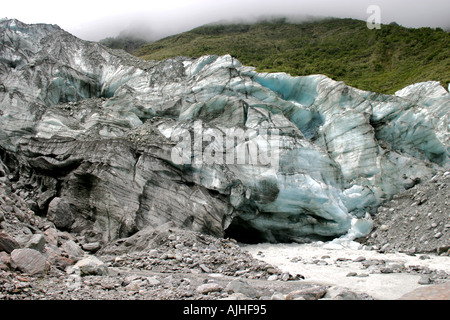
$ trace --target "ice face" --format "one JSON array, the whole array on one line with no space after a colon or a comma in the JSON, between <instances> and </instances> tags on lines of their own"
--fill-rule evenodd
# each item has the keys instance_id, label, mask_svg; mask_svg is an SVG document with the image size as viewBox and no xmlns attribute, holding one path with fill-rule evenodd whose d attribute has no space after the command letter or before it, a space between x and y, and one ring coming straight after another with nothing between
<instances>
[{"instance_id":1,"label":"ice face","mask_svg":"<svg viewBox=\"0 0 450 320\"><path fill-rule=\"evenodd\" d=\"M432 175L435 171L449 168L449 93L437 81L412 85L391 96L358 90L322 75L295 77L282 73L258 73L230 56L206 56L196 59L178 57L159 62L145 62L131 56L80 40L55 27L39 25L12 24L7 20L0 23L3 45L0 52L0 140L2 152L16 158L25 172L39 172L39 177L24 175L21 179L54 181L45 188L59 187L60 200L81 212L75 223L108 235L105 242L147 226L173 221L180 226L218 235L229 234L239 238L248 233L256 241L301 241L347 236L353 238L366 233L371 226L368 214L375 214L377 206L397 193Z\"/></svg>"}]
</instances>

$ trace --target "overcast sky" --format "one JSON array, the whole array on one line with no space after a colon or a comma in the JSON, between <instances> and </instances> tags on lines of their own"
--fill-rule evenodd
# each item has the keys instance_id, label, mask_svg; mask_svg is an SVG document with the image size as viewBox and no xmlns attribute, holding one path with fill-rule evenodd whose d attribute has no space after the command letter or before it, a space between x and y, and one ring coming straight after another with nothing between
<instances>
[{"instance_id":1,"label":"overcast sky","mask_svg":"<svg viewBox=\"0 0 450 320\"><path fill-rule=\"evenodd\" d=\"M0 7L0 17L15 18L27 23L43 23L56 24L67 31L83 39L96 41L109 36L116 36L121 31L127 29L138 29L150 39L157 38L189 30L198 26L224 19L254 19L263 15L303 15L347 17L365 20L371 15L366 12L369 5L378 5L381 10L381 23L389 23L395 21L403 26L412 27L420 27L424 26L450 28L450 0L277 0L273 1L263 0L128 0L115 1L81 0L68 2L59 0L2 0Z\"/></svg>"}]
</instances>

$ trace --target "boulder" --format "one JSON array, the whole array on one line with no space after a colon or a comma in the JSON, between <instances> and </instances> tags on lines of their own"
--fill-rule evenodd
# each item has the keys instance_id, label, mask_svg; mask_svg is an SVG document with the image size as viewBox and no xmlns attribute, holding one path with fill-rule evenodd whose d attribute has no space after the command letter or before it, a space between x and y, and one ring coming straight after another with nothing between
<instances>
[{"instance_id":1,"label":"boulder","mask_svg":"<svg viewBox=\"0 0 450 320\"><path fill-rule=\"evenodd\" d=\"M73 207L63 199L56 197L48 204L47 218L54 223L57 228L64 229L70 228L70 227L74 221L74 216Z\"/></svg>"},{"instance_id":2,"label":"boulder","mask_svg":"<svg viewBox=\"0 0 450 320\"><path fill-rule=\"evenodd\" d=\"M58 230L55 228L53 228L51 227L44 231L44 234L46 238L46 242L51 245L57 246L58 244Z\"/></svg>"},{"instance_id":3,"label":"boulder","mask_svg":"<svg viewBox=\"0 0 450 320\"><path fill-rule=\"evenodd\" d=\"M54 190L48 190L44 192L38 197L37 203L38 207L40 210L44 210L47 206L50 200L51 199L56 196L56 191Z\"/></svg>"},{"instance_id":4,"label":"boulder","mask_svg":"<svg viewBox=\"0 0 450 320\"><path fill-rule=\"evenodd\" d=\"M46 257L38 251L33 249L26 248L24 249L16 249L11 252L11 260L19 270L30 275L43 275L48 271L50 266L47 262Z\"/></svg>"},{"instance_id":5,"label":"boulder","mask_svg":"<svg viewBox=\"0 0 450 320\"><path fill-rule=\"evenodd\" d=\"M46 245L46 249L44 254L51 266L52 265L61 270L65 270L65 269L73 264L72 260L62 255L62 251L57 247L50 245Z\"/></svg>"},{"instance_id":6,"label":"boulder","mask_svg":"<svg viewBox=\"0 0 450 320\"><path fill-rule=\"evenodd\" d=\"M286 299L287 300L317 300L321 298L326 294L327 290L325 287L321 286L313 286L315 287L306 288L298 290L293 291L287 294Z\"/></svg>"},{"instance_id":7,"label":"boulder","mask_svg":"<svg viewBox=\"0 0 450 320\"><path fill-rule=\"evenodd\" d=\"M42 253L43 252L45 247L46 241L44 236L40 234L34 234L30 239L25 245L25 248L28 248L36 250Z\"/></svg>"},{"instance_id":8,"label":"boulder","mask_svg":"<svg viewBox=\"0 0 450 320\"><path fill-rule=\"evenodd\" d=\"M239 279L231 281L226 287L225 290L229 293L237 293L242 294L248 297L249 298L256 298L260 297L260 293L253 287L246 282L246 281Z\"/></svg>"},{"instance_id":9,"label":"boulder","mask_svg":"<svg viewBox=\"0 0 450 320\"><path fill-rule=\"evenodd\" d=\"M95 253L97 251L101 248L101 244L98 242L94 242L90 243L87 243L82 245L82 249L87 251Z\"/></svg>"},{"instance_id":10,"label":"boulder","mask_svg":"<svg viewBox=\"0 0 450 320\"><path fill-rule=\"evenodd\" d=\"M91 275L96 276L100 276L107 275L108 273L108 269L104 263L103 261L102 261L98 258L94 256L91 255L79 261L74 265L73 269L77 272L82 276L87 276Z\"/></svg>"},{"instance_id":11,"label":"boulder","mask_svg":"<svg viewBox=\"0 0 450 320\"><path fill-rule=\"evenodd\" d=\"M85 254L85 252L81 249L79 245L72 240L68 240L63 243L61 247L67 254L69 258L75 262L81 259Z\"/></svg>"}]
</instances>

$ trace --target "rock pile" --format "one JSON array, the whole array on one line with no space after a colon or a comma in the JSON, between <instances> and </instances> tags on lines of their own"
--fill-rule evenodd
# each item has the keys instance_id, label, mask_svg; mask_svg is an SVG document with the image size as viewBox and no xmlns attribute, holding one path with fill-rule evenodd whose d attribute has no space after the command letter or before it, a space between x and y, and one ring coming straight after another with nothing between
<instances>
[{"instance_id":1,"label":"rock pile","mask_svg":"<svg viewBox=\"0 0 450 320\"><path fill-rule=\"evenodd\" d=\"M51 267L61 270L65 270L69 266L75 263L90 253L88 250L83 250L82 246L89 248L89 244L85 242L83 237L76 238L73 234L57 229L53 223L47 220L47 218L38 216L29 207L30 204L25 202L22 198L22 190L17 190L13 188L9 182L0 182L0 269L5 270L18 269L27 274L32 275L42 275L47 273Z\"/></svg>"},{"instance_id":2,"label":"rock pile","mask_svg":"<svg viewBox=\"0 0 450 320\"><path fill-rule=\"evenodd\" d=\"M281 277L282 273L279 269L261 261L255 259L247 252L241 249L234 239L221 239L196 232L178 229L169 223L155 229L147 228L128 238L118 240L102 249L98 253L111 267L120 267L127 266L135 269L148 270L163 273L212 273L252 279L267 279L272 276Z\"/></svg>"},{"instance_id":3,"label":"rock pile","mask_svg":"<svg viewBox=\"0 0 450 320\"><path fill-rule=\"evenodd\" d=\"M433 253L449 255L450 251L450 191L449 187L450 181L450 172L440 172L428 181L417 185L412 188L394 196L393 200L386 203L378 209L378 213L374 216L374 229L370 236L365 239L360 239L363 243L384 252L394 252L392 251L404 252L412 254L417 253Z\"/></svg>"}]
</instances>

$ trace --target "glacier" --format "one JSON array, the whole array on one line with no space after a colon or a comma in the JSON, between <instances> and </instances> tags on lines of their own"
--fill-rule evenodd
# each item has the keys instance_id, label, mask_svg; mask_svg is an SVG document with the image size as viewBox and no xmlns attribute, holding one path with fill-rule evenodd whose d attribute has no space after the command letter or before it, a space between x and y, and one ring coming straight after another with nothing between
<instances>
[{"instance_id":1,"label":"glacier","mask_svg":"<svg viewBox=\"0 0 450 320\"><path fill-rule=\"evenodd\" d=\"M363 91L321 75L294 77L284 73L259 73L229 55L219 56L210 55L197 58L179 57L162 61L144 61L120 51L110 49L96 43L81 40L54 25L28 25L16 20L2 20L0 24L0 135L1 177L9 179L38 214L45 215L59 227L103 243L128 236L150 226L155 227L170 221L181 227L218 236L231 236L246 242L312 241L337 238L345 235L362 236L370 229L370 217L376 214L377 207L399 192L433 176L437 171L449 169L449 125L450 93L437 82L432 81L410 85L392 95ZM259 161L226 161L228 156L254 152ZM191 152L174 158L179 150ZM226 141L231 132L233 142Z\"/></svg>"}]
</instances>

